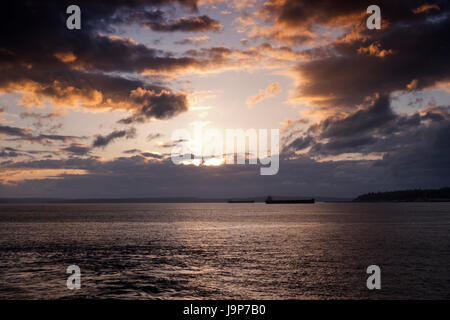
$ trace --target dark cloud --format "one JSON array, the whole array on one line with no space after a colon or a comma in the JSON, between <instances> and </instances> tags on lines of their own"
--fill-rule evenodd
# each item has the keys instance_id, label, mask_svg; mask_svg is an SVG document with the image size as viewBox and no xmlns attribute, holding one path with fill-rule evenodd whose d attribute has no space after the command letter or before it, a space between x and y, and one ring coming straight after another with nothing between
<instances>
[{"instance_id":1,"label":"dark cloud","mask_svg":"<svg viewBox=\"0 0 450 320\"><path fill-rule=\"evenodd\" d=\"M140 154L143 155L141 156L148 158L163 159L164 157L165 156L160 154L149 152L144 152Z\"/></svg>"},{"instance_id":2,"label":"dark cloud","mask_svg":"<svg viewBox=\"0 0 450 320\"><path fill-rule=\"evenodd\" d=\"M216 32L220 31L223 27L218 21L211 18L205 15L201 15L203 16L185 18L185 17L179 19L174 21L164 22L157 21L153 22L145 23L143 25L150 28L154 31L165 32L172 32L176 31L183 32L203 32L212 31Z\"/></svg>"},{"instance_id":3,"label":"dark cloud","mask_svg":"<svg viewBox=\"0 0 450 320\"><path fill-rule=\"evenodd\" d=\"M99 135L97 135L92 145L93 148L100 147L105 147L116 139L125 137L126 139L135 138L136 136L136 130L133 128L131 128L127 130L116 130L112 132L105 136Z\"/></svg>"},{"instance_id":4,"label":"dark cloud","mask_svg":"<svg viewBox=\"0 0 450 320\"><path fill-rule=\"evenodd\" d=\"M84 137L70 136L65 135L43 134L33 135L30 130L16 127L6 126L0 125L0 135L4 135L18 137L12 140L20 140L27 141L31 143L51 143L54 141L59 141L63 142L72 141L78 141Z\"/></svg>"},{"instance_id":5,"label":"dark cloud","mask_svg":"<svg viewBox=\"0 0 450 320\"><path fill-rule=\"evenodd\" d=\"M285 153L289 153L302 150L310 146L311 146L314 141L313 137L309 136L306 136L302 137L298 137L296 138L291 142L284 146L284 151Z\"/></svg>"},{"instance_id":6,"label":"dark cloud","mask_svg":"<svg viewBox=\"0 0 450 320\"><path fill-rule=\"evenodd\" d=\"M23 119L30 119L34 120L33 125L36 128L41 129L44 127L50 127L48 128L50 131L54 131L63 127L62 123L58 124L52 124L52 120L62 116L63 114L57 111L45 114L29 111L31 112L24 112L19 115Z\"/></svg>"},{"instance_id":7,"label":"dark cloud","mask_svg":"<svg viewBox=\"0 0 450 320\"><path fill-rule=\"evenodd\" d=\"M31 135L30 134L30 132L28 130L16 127L15 127L0 125L0 134L4 135L15 136L23 137Z\"/></svg>"},{"instance_id":8,"label":"dark cloud","mask_svg":"<svg viewBox=\"0 0 450 320\"><path fill-rule=\"evenodd\" d=\"M160 145L159 146L159 147L164 148L172 148L178 145L179 143L189 141L184 139L183 139L179 139L174 141L168 142L166 142Z\"/></svg>"},{"instance_id":9,"label":"dark cloud","mask_svg":"<svg viewBox=\"0 0 450 320\"><path fill-rule=\"evenodd\" d=\"M0 193L4 196L47 196L75 198L112 197L152 197L180 197L184 196L219 197L224 198L233 197L274 195L311 196L320 196L353 197L359 194L376 190L387 190L419 187L423 186L440 187L448 183L448 170L439 159L427 159L427 154L409 159L405 158L385 159L377 161L351 161L317 162L305 156L290 160L281 160L279 173L274 176L259 176L259 166L246 166L228 165L217 167L175 166L168 160L157 161L140 156L122 157L107 161L91 158L86 159L46 160L2 164L3 170L44 168L51 169L78 169L87 170L85 175L65 175L63 179L46 179L22 181L14 185L0 185ZM395 167L406 161L403 166ZM448 152L448 148L440 152Z\"/></svg>"},{"instance_id":10,"label":"dark cloud","mask_svg":"<svg viewBox=\"0 0 450 320\"><path fill-rule=\"evenodd\" d=\"M7 147L0 149L0 158L13 158L18 157L24 154L21 153L16 149L8 147Z\"/></svg>"},{"instance_id":11,"label":"dark cloud","mask_svg":"<svg viewBox=\"0 0 450 320\"><path fill-rule=\"evenodd\" d=\"M381 134L383 130L387 132L392 130L402 118L393 112L391 108L389 97L377 95L363 107L345 116L332 116L325 119L318 123L311 125L303 135L297 137L293 140L285 145L284 151L288 153L294 151L298 151L310 147L313 154L340 154L342 153L356 151L356 147L372 144L376 141L372 136L376 133ZM327 139L326 143L318 142Z\"/></svg>"},{"instance_id":12,"label":"dark cloud","mask_svg":"<svg viewBox=\"0 0 450 320\"><path fill-rule=\"evenodd\" d=\"M152 48L136 43L130 39L104 35L98 32L98 28L104 25L108 26L118 22L130 22L120 20L131 14L133 22L148 19L150 15L155 20L159 21L162 14L160 10L148 12L144 11L145 6L157 6L178 1L149 1L117 2L110 4L106 1L78 3L83 9L83 26L80 30L74 31L68 30L65 26L67 16L65 12L67 5L62 1L42 1L37 5L30 2L26 3L14 1L9 1L8 14L3 17L2 26L15 33L5 33L2 37L4 41L2 55L6 62L16 64L25 67L48 69L61 69L67 73L66 66L84 70L137 72L150 71L156 72L177 70L195 65L197 61L187 58L175 58L172 53ZM185 25L192 29L210 26L214 27L217 22L205 16L188 19L180 19L174 24L167 25L166 28L181 28ZM29 50L38 46L46 48L45 52ZM196 1L180 1L185 5L192 6ZM20 40L27 37L26 43Z\"/></svg>"},{"instance_id":13,"label":"dark cloud","mask_svg":"<svg viewBox=\"0 0 450 320\"><path fill-rule=\"evenodd\" d=\"M160 133L151 133L147 135L146 139L147 141L151 141L158 138L162 136Z\"/></svg>"},{"instance_id":14,"label":"dark cloud","mask_svg":"<svg viewBox=\"0 0 450 320\"><path fill-rule=\"evenodd\" d=\"M433 0L426 2L427 10L417 10L424 7L424 2L420 0L400 0L396 1L382 0L375 3L369 0L357 1L349 0L337 1L331 0L309 1L288 0L284 1L266 1L261 9L257 10L256 17L262 19L264 23L270 26L264 31L255 35L277 41L283 41L293 44L313 43L317 45L326 40L330 40L330 34L324 36L322 32L325 28L333 29L332 38L341 34L354 36L360 32L364 32L367 17L366 10L369 6L375 4L380 7L382 16L382 28L395 24L413 24L418 21L438 15L449 8L448 0Z\"/></svg>"},{"instance_id":15,"label":"dark cloud","mask_svg":"<svg viewBox=\"0 0 450 320\"><path fill-rule=\"evenodd\" d=\"M165 85L153 85L147 81L125 78L119 72L144 73L169 73L200 65L195 59L187 57L176 57L171 53L138 44L129 39L110 36L99 33L119 22L119 18L147 7L156 7L174 4L179 1L143 1L115 2L113 6L105 2L96 2L82 1L77 4L83 8L83 24L81 30L68 30L65 26L67 1L43 1L38 4L30 2L7 1L7 10L1 11L2 48L0 52L0 92L20 92L24 94L23 103L28 106L41 105L43 100L50 98L52 104L96 108L130 110L134 115L142 111L137 117L140 121L150 117L166 119L188 110L184 92L175 93ZM196 10L196 1L180 1L180 5ZM149 91L144 95L151 101L136 96L137 90ZM36 114L28 113L24 117L36 116ZM167 103L170 98L175 104ZM34 48L46 48L41 51Z\"/></svg>"},{"instance_id":16,"label":"dark cloud","mask_svg":"<svg viewBox=\"0 0 450 320\"><path fill-rule=\"evenodd\" d=\"M430 157L440 164L440 169L445 170L444 163L448 163L450 153L446 149L450 135L450 108L441 106L429 106L410 115L395 113L392 109L388 97L382 96L373 99L368 105L342 117L331 116L318 123L311 126L301 134L285 144L283 154L288 157L292 157L296 151L301 151L309 156L318 159L325 157L354 153L365 155L377 155L382 157L384 161L378 161L379 164L392 169L396 167L393 163L399 159L404 159L406 165L412 167L421 167L423 171L431 164ZM404 158L405 153L411 157L411 163ZM429 166L427 170L434 170ZM416 162L412 162L414 157Z\"/></svg>"},{"instance_id":17,"label":"dark cloud","mask_svg":"<svg viewBox=\"0 0 450 320\"><path fill-rule=\"evenodd\" d=\"M132 154L139 153L142 151L138 149L131 149L123 151L123 153L128 154Z\"/></svg>"},{"instance_id":18,"label":"dark cloud","mask_svg":"<svg viewBox=\"0 0 450 320\"><path fill-rule=\"evenodd\" d=\"M393 141L385 140L383 145L379 146L385 149L392 148L377 165L381 166L398 179L415 180L416 184L420 184L426 176L428 181L434 179L441 180L434 175L440 174L446 182L441 185L448 185L448 179L450 171L449 165L450 153L450 123L448 120L428 123L428 126L424 125L413 128L397 137Z\"/></svg>"},{"instance_id":19,"label":"dark cloud","mask_svg":"<svg viewBox=\"0 0 450 320\"><path fill-rule=\"evenodd\" d=\"M41 120L53 119L61 116L63 114L61 114L57 112L53 112L46 114L42 114L34 112L24 112L20 114L21 119L30 118Z\"/></svg>"},{"instance_id":20,"label":"dark cloud","mask_svg":"<svg viewBox=\"0 0 450 320\"><path fill-rule=\"evenodd\" d=\"M367 9L370 5L375 4L373 1L365 0L356 2L351 0L337 1L330 0L312 1L306 1L289 0L282 2L267 2L264 7L267 14L276 17L278 23L282 22L291 25L301 25L306 28L310 28L314 25L339 25L345 23L344 19L354 20L359 18L365 22L367 15L365 15ZM389 23L394 23L400 21L414 21L421 18L414 13L414 9L423 5L425 1L419 0L399 0L394 2L387 0L376 1L376 3L381 9L383 20ZM439 6L445 5L445 1L434 1L432 0L427 2Z\"/></svg>"},{"instance_id":21,"label":"dark cloud","mask_svg":"<svg viewBox=\"0 0 450 320\"><path fill-rule=\"evenodd\" d=\"M48 150L30 150L20 149L9 147L5 147L1 149L0 150L0 157L7 158L27 157L30 158L34 159L36 154L37 155L38 155L46 157L52 156L57 154L56 152Z\"/></svg>"},{"instance_id":22,"label":"dark cloud","mask_svg":"<svg viewBox=\"0 0 450 320\"><path fill-rule=\"evenodd\" d=\"M327 108L351 108L363 102L364 98L378 93L388 95L395 91L418 90L431 87L440 81L448 81L450 77L450 65L447 60L450 53L450 44L443 39L448 38L450 27L450 9L448 3L439 2L440 10L436 10L427 14L415 14L410 10L419 6L421 2L415 1L391 1L379 4L382 9L382 16L386 24L382 30L376 31L363 29L361 37L350 40L336 42L328 46L331 50L326 57L315 59L299 64L296 69L302 82L298 88L298 98L305 102ZM342 4L336 2L337 7ZM323 3L319 1L311 3Z\"/></svg>"},{"instance_id":23,"label":"dark cloud","mask_svg":"<svg viewBox=\"0 0 450 320\"><path fill-rule=\"evenodd\" d=\"M165 52L161 50L147 47L141 44L137 44L129 39L99 35L85 35L87 36L77 38L60 53L56 52L56 57L66 61L66 65L87 70L115 71L138 72L169 72L181 70L190 67L195 66L199 63L193 59L184 57L179 58L175 57L169 52ZM73 54L72 62L70 56L66 56L69 52Z\"/></svg>"},{"instance_id":24,"label":"dark cloud","mask_svg":"<svg viewBox=\"0 0 450 320\"><path fill-rule=\"evenodd\" d=\"M319 124L321 134L320 135L321 138L330 138L352 136L358 135L369 132L374 129L378 129L390 125L393 120L397 117L392 110L390 104L389 96L376 96L367 107L357 110L349 115L342 118L334 116L326 119ZM316 126L312 125L309 130L312 131L316 131Z\"/></svg>"},{"instance_id":25,"label":"dark cloud","mask_svg":"<svg viewBox=\"0 0 450 320\"><path fill-rule=\"evenodd\" d=\"M219 21L213 19L206 15L198 16L183 17L176 19L168 20L166 17L165 12L159 9L154 9L150 11L147 10L131 11L127 13L122 13L122 15L115 19L114 22L125 23L129 24L133 23L137 23L142 26L158 32L206 32L210 31L217 32L223 28Z\"/></svg>"},{"instance_id":26,"label":"dark cloud","mask_svg":"<svg viewBox=\"0 0 450 320\"><path fill-rule=\"evenodd\" d=\"M157 92L150 90L136 89L138 90L133 91L130 98L134 105L140 106L135 110L133 116L120 120L119 123L128 124L134 122L144 122L147 118L168 119L180 113L188 110L188 102L185 94L177 93L179 94L164 90Z\"/></svg>"},{"instance_id":27,"label":"dark cloud","mask_svg":"<svg viewBox=\"0 0 450 320\"><path fill-rule=\"evenodd\" d=\"M61 151L69 153L73 155L82 156L89 154L91 150L91 148L87 146L80 144L76 143L72 143L70 146L63 148L60 149Z\"/></svg>"},{"instance_id":28,"label":"dark cloud","mask_svg":"<svg viewBox=\"0 0 450 320\"><path fill-rule=\"evenodd\" d=\"M185 93L176 93L166 88L159 86L150 86L138 80L133 80L101 74L84 72L75 70L68 70L64 72L32 70L17 68L10 72L5 72L8 77L0 78L0 87L11 88L6 90L18 90L25 94L24 101L38 102L43 98L51 97L55 103L74 107L79 106L96 109L108 109L112 108L130 111L134 114L136 119L143 121L151 117L162 119L166 119L188 110L188 103Z\"/></svg>"},{"instance_id":29,"label":"dark cloud","mask_svg":"<svg viewBox=\"0 0 450 320\"><path fill-rule=\"evenodd\" d=\"M84 138L85 137L71 136L62 135L50 134L40 134L36 136L22 137L21 139L31 142L44 143L50 143L53 141L69 142L70 141L78 141Z\"/></svg>"}]
</instances>

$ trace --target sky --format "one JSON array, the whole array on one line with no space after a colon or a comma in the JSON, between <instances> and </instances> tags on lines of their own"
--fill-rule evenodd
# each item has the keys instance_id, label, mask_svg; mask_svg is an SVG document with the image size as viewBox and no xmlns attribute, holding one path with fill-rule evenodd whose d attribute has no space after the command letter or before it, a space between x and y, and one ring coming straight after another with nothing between
<instances>
[{"instance_id":1,"label":"sky","mask_svg":"<svg viewBox=\"0 0 450 320\"><path fill-rule=\"evenodd\" d=\"M437 0L359 1L246 0L18 1L2 1L0 49L0 197L112 198L117 197L246 197L267 195L337 197L350 198L366 192L416 188L438 188L450 185L450 15L450 2ZM279 172L275 175L261 176L259 166L247 164L225 164L220 156L211 162L188 162L176 166L170 158L174 143L171 136L177 128L193 131L198 126L223 132L227 129L280 129ZM81 8L81 29L68 30L66 8L74 3ZM368 29L366 8L374 3L381 9L381 29Z\"/></svg>"}]
</instances>

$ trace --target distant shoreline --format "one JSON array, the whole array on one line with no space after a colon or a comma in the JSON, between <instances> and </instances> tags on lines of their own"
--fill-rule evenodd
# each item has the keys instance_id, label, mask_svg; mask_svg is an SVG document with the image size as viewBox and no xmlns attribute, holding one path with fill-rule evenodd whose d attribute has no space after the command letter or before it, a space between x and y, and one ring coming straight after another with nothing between
<instances>
[{"instance_id":1,"label":"distant shoreline","mask_svg":"<svg viewBox=\"0 0 450 320\"><path fill-rule=\"evenodd\" d=\"M227 199L208 199L186 198L98 198L76 199L33 198L0 198L0 204L63 204L78 203L83 204L83 203L87 204L92 203L92 204L99 203L225 203Z\"/></svg>"},{"instance_id":2,"label":"distant shoreline","mask_svg":"<svg viewBox=\"0 0 450 320\"><path fill-rule=\"evenodd\" d=\"M185 199L187 200L179 199L136 199L132 198L128 199L53 199L28 199L19 198L15 199L10 198L6 199L0 199L0 205L29 204L86 204L121 204L119 203L128 204L143 204L148 203L161 204L168 203L166 204L199 203L217 203L235 205L240 205L244 204L248 205L257 204L264 204L264 201L257 200L251 203L228 203L228 199ZM366 201L344 200L317 200L316 203L355 203L353 204L362 203L437 203L445 203L450 202L450 199L443 199L441 200L380 200Z\"/></svg>"},{"instance_id":3,"label":"distant shoreline","mask_svg":"<svg viewBox=\"0 0 450 320\"><path fill-rule=\"evenodd\" d=\"M266 196L256 196L254 197L238 197L216 198L182 197L138 197L116 198L77 198L73 199L67 198L42 198L38 197L18 198L0 198L0 204L67 204L72 203L76 204L115 203L228 203L230 199L237 201L254 201L254 203L264 203ZM407 202L414 203L437 202L450 202L450 188L442 188L440 189L420 189L370 193L363 194L354 199L348 198L326 197L318 197L310 196L302 198L315 198L317 202L338 203L398 203ZM277 199L292 199L297 197L287 196L276 196Z\"/></svg>"},{"instance_id":4,"label":"distant shoreline","mask_svg":"<svg viewBox=\"0 0 450 320\"><path fill-rule=\"evenodd\" d=\"M238 201L254 201L254 203L264 203L266 196L259 196L257 197L246 197L208 198L186 197L138 197L134 198L130 197L126 198L74 198L76 199L61 198L0 198L0 204L10 204L17 203L22 204L31 203L42 204L61 203L59 204L68 203L227 203L231 199ZM340 201L349 201L352 199L347 199L327 198L323 197L321 201L335 200Z\"/></svg>"}]
</instances>

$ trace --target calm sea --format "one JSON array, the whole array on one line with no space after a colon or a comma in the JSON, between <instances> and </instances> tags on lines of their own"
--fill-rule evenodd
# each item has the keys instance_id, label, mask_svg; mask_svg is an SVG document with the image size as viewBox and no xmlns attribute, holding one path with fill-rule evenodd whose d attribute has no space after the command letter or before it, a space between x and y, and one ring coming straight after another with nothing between
<instances>
[{"instance_id":1,"label":"calm sea","mask_svg":"<svg viewBox=\"0 0 450 320\"><path fill-rule=\"evenodd\" d=\"M0 299L116 298L121 299L373 299L387 298L450 299L450 203L409 203L389 204L317 203L312 205L221 204L98 204L0 205ZM374 264L381 268L381 290L368 290L366 286L366 267ZM71 264L81 268L81 290L68 290L66 269Z\"/></svg>"}]
</instances>

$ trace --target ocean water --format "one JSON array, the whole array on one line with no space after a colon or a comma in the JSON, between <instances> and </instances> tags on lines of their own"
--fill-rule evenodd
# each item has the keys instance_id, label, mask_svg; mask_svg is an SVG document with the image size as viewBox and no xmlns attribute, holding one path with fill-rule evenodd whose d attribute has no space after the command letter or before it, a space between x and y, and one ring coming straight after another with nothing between
<instances>
[{"instance_id":1,"label":"ocean water","mask_svg":"<svg viewBox=\"0 0 450 320\"><path fill-rule=\"evenodd\" d=\"M450 299L450 203L408 203L388 204L338 203L318 203L311 205L220 204L122 204L107 204L0 205L0 299L69 299L73 298L160 299ZM366 286L366 267L374 264L381 268L381 290L368 290ZM77 264L81 270L81 290L68 290L66 267Z\"/></svg>"}]
</instances>

